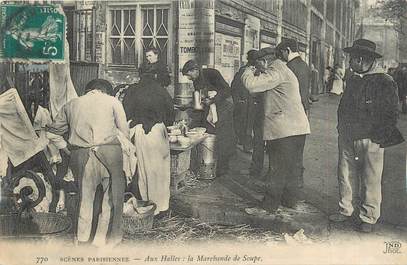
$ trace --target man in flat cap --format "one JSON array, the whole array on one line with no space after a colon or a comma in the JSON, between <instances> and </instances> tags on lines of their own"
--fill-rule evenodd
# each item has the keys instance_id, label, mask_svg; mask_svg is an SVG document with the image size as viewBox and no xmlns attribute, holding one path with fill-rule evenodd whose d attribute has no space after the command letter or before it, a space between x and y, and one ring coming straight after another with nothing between
<instances>
[{"instance_id":1,"label":"man in flat cap","mask_svg":"<svg viewBox=\"0 0 407 265\"><path fill-rule=\"evenodd\" d=\"M310 126L303 107L301 103L298 80L293 72L288 68L284 62L276 58L274 49L269 47L260 50L260 55L264 60L263 66L259 66L257 70L253 67L248 67L242 75L242 81L245 87L252 93L263 93L264 107L263 138L267 143L267 149L269 156L273 158L273 165L274 169L273 177L269 173L268 186L260 209L256 207L254 211L249 208L245 211L249 213L257 210L270 212L274 212L281 205L286 207L295 208L298 201L298 182L302 169L301 164L303 153L303 148L305 141L305 135L310 133ZM260 75L256 76L256 71L260 71Z\"/></svg>"},{"instance_id":2,"label":"man in flat cap","mask_svg":"<svg viewBox=\"0 0 407 265\"><path fill-rule=\"evenodd\" d=\"M229 167L229 163L230 157L234 155L236 150L236 139L233 128L233 105L231 95L231 89L218 70L210 68L203 69L193 60L186 62L182 69L182 74L188 77L193 82L194 90L202 92L199 94L204 95L203 103L204 107L204 111L194 111L193 116L192 127L207 127L207 133L216 134L215 150L215 155L217 162L216 175L221 176L227 174ZM216 104L216 110L218 118L216 122L212 121L213 122L208 121L209 117L210 107L212 104ZM209 96L216 94L214 97Z\"/></svg>"},{"instance_id":3,"label":"man in flat cap","mask_svg":"<svg viewBox=\"0 0 407 265\"><path fill-rule=\"evenodd\" d=\"M344 51L350 55L350 66L354 73L348 80L346 89L341 99L338 109L338 138L339 158L338 162L339 204L339 212L330 216L330 220L339 222L349 219L354 213L355 202L354 198L359 196L361 200L358 215L360 220L359 229L363 232L371 232L380 216L381 196L381 182L384 158L384 148L390 146L401 143L404 139L396 127L398 111L397 87L392 78L377 67L376 60L382 56L376 52L376 43L366 39L357 39L351 47L344 48ZM360 183L361 187L357 188L356 183Z\"/></svg>"}]
</instances>

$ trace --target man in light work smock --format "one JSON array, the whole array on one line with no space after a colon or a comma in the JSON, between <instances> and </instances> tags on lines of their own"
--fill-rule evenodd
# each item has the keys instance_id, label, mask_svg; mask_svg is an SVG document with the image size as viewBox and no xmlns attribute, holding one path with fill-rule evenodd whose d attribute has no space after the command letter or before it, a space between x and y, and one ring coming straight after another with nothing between
<instances>
[{"instance_id":1,"label":"man in light work smock","mask_svg":"<svg viewBox=\"0 0 407 265\"><path fill-rule=\"evenodd\" d=\"M122 149L117 137L120 132L129 138L129 131L124 110L119 100L110 95L113 89L108 81L101 79L97 79L90 82L86 87L86 94L65 104L52 124L48 127L48 132L59 135L69 132L68 142L72 146L71 151L70 167L75 179L79 184L79 216L76 236L78 244L91 243L98 246L107 244L115 245L121 242L122 236L122 231L121 227L122 221L125 181L123 170L123 162ZM103 205L98 220L94 240L90 242L94 209L94 203ZM97 187L102 186L102 196L96 195ZM101 202L95 202L98 198Z\"/></svg>"},{"instance_id":2,"label":"man in light work smock","mask_svg":"<svg viewBox=\"0 0 407 265\"><path fill-rule=\"evenodd\" d=\"M267 141L267 145L269 156L273 158L273 166L274 168L273 177L269 171L268 185L265 196L261 206L262 210L269 212L274 212L280 205L292 208L295 208L299 199L299 192L298 181L302 171L302 166L303 148L305 141L305 136L310 133L310 126L303 107L301 103L298 81L293 72L288 68L286 64L275 56L275 49L269 47L260 50L261 56L266 60L263 65L264 69L257 69L253 66L246 69L242 76L243 83L250 93L259 93L263 92L264 114L263 131L263 140ZM260 74L256 76L257 70L260 70ZM251 209L245 209L249 213Z\"/></svg>"}]
</instances>

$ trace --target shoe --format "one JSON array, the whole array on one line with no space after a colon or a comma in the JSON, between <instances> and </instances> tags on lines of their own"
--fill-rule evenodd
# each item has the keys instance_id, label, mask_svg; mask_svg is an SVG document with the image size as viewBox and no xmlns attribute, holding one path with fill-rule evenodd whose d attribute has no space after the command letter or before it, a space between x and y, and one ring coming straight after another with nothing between
<instances>
[{"instance_id":1,"label":"shoe","mask_svg":"<svg viewBox=\"0 0 407 265\"><path fill-rule=\"evenodd\" d=\"M351 216L347 216L339 213L334 213L336 214L333 214L329 216L329 220L333 222L344 222L351 219Z\"/></svg>"},{"instance_id":2,"label":"shoe","mask_svg":"<svg viewBox=\"0 0 407 265\"><path fill-rule=\"evenodd\" d=\"M362 222L359 227L359 231L365 233L369 233L373 232L374 228L374 224L373 224Z\"/></svg>"}]
</instances>

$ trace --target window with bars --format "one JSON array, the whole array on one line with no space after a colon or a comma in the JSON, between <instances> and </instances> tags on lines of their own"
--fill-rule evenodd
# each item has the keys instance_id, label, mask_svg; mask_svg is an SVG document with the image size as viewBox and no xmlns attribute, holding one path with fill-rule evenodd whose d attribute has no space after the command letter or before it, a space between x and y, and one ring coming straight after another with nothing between
<instances>
[{"instance_id":1,"label":"window with bars","mask_svg":"<svg viewBox=\"0 0 407 265\"><path fill-rule=\"evenodd\" d=\"M111 64L118 65L134 65L137 63L136 52L136 29L135 31L136 23L136 9L114 9L110 11L110 25L109 48L110 54L109 59Z\"/></svg>"},{"instance_id":2,"label":"window with bars","mask_svg":"<svg viewBox=\"0 0 407 265\"><path fill-rule=\"evenodd\" d=\"M139 5L134 6L116 7L111 7L108 12L109 19L108 24L109 28L108 33L109 44L107 57L109 65L128 66L136 66L141 64L145 59L144 51L150 47L156 47L160 52L160 58L162 62L167 63L169 55L169 49L170 35L169 26L171 25L170 21L170 5Z\"/></svg>"},{"instance_id":3,"label":"window with bars","mask_svg":"<svg viewBox=\"0 0 407 265\"><path fill-rule=\"evenodd\" d=\"M142 43L143 51L149 47L153 46L160 50L161 62L167 63L167 59L169 36L168 24L169 16L169 7L149 6L142 6L141 12L142 18L142 37L141 39ZM144 61L144 51L142 55Z\"/></svg>"}]
</instances>

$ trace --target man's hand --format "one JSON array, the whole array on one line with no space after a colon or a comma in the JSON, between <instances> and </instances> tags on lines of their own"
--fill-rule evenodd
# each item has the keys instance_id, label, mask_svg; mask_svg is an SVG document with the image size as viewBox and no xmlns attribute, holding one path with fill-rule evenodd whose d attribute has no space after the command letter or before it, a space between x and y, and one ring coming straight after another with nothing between
<instances>
[{"instance_id":1,"label":"man's hand","mask_svg":"<svg viewBox=\"0 0 407 265\"><path fill-rule=\"evenodd\" d=\"M256 60L255 67L256 68L255 73L260 74L260 73L264 73L266 69L267 65L265 61L263 60Z\"/></svg>"},{"instance_id":2,"label":"man's hand","mask_svg":"<svg viewBox=\"0 0 407 265\"><path fill-rule=\"evenodd\" d=\"M213 98L206 97L202 99L202 103L207 106L209 106L215 102L214 98Z\"/></svg>"},{"instance_id":3,"label":"man's hand","mask_svg":"<svg viewBox=\"0 0 407 265\"><path fill-rule=\"evenodd\" d=\"M63 190L60 190L59 193L59 200L56 206L56 212L59 212L64 210L65 208L65 194Z\"/></svg>"}]
</instances>

